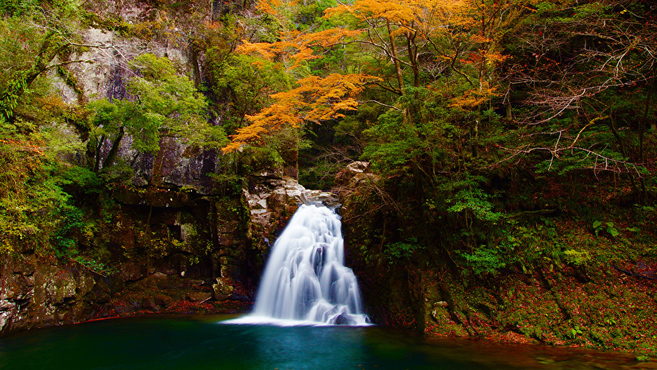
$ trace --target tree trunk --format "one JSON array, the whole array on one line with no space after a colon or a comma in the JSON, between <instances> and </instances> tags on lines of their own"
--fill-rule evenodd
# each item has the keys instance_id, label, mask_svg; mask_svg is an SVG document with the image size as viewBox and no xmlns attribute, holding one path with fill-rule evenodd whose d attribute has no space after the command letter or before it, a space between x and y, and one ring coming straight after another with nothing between
<instances>
[{"instance_id":1,"label":"tree trunk","mask_svg":"<svg viewBox=\"0 0 657 370\"><path fill-rule=\"evenodd\" d=\"M394 37L391 33L390 21L387 21L387 27L390 43L391 53L395 69L400 92L401 92L403 96L404 87L403 76L401 66L399 61L395 42Z\"/></svg>"}]
</instances>

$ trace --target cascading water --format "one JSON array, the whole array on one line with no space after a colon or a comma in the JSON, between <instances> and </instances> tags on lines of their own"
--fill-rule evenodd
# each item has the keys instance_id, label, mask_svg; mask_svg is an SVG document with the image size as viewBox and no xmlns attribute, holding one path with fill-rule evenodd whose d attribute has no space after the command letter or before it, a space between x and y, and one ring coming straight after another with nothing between
<instances>
[{"instance_id":1,"label":"cascading water","mask_svg":"<svg viewBox=\"0 0 657 370\"><path fill-rule=\"evenodd\" d=\"M344 266L344 251L340 217L327 207L303 204L297 211L281 235L273 246L257 296L253 313L243 318L228 321L232 323L284 323L288 325L301 324L345 325L356 326L369 325L369 319L363 312L356 278L351 269Z\"/></svg>"}]
</instances>

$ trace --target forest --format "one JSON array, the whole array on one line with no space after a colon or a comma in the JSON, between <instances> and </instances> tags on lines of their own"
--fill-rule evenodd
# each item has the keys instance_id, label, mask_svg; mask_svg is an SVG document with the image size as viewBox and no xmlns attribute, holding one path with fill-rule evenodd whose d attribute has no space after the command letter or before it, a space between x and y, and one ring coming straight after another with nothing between
<instances>
[{"instance_id":1,"label":"forest","mask_svg":"<svg viewBox=\"0 0 657 370\"><path fill-rule=\"evenodd\" d=\"M105 235L116 225L114 191L128 187L143 194L164 188L182 193L198 193L198 189L163 184L139 173L140 164L166 161L163 144L171 139L196 152L212 153L217 170L203 175L225 199L237 199L253 174L267 170L296 179L305 187L340 194L348 253L371 305L392 300L388 308L371 314L381 324L420 330L428 335L465 335L509 339L510 333L546 344L570 344L634 352L642 360L657 355L656 320L657 238L657 5L647 0L129 0L3 0L0 9L0 253L6 257L30 254L43 263L73 264L105 276L116 273L115 261L133 257ZM344 167L356 161L366 162L368 176L357 185L339 179ZM97 77L85 72L94 65L106 65L112 89L90 89ZM155 243L148 255L160 253ZM541 306L545 293L552 299Z\"/></svg>"}]
</instances>

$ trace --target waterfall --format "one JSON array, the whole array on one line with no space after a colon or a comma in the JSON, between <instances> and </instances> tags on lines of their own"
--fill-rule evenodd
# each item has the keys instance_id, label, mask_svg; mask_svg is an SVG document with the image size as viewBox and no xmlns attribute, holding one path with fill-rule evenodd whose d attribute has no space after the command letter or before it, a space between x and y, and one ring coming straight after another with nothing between
<instances>
[{"instance_id":1,"label":"waterfall","mask_svg":"<svg viewBox=\"0 0 657 370\"><path fill-rule=\"evenodd\" d=\"M229 323L271 323L285 325L305 324L328 325L347 325L354 326L369 325L369 319L363 312L361 300L356 278L351 269L344 266L344 245L341 229L340 217L329 208L305 203L298 209L281 235L273 246L258 292L253 312L248 316L235 320L230 320Z\"/></svg>"}]
</instances>

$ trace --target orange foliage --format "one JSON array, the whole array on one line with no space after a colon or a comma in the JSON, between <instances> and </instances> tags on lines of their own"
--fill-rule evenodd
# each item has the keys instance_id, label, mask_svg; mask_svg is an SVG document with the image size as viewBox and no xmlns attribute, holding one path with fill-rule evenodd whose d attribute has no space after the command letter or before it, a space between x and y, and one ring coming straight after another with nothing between
<instances>
[{"instance_id":1,"label":"orange foliage","mask_svg":"<svg viewBox=\"0 0 657 370\"><path fill-rule=\"evenodd\" d=\"M497 96L496 88L490 87L488 83L482 83L480 88L475 88L468 90L462 95L452 100L450 107L454 107L459 108L466 110L471 110L476 107L488 101L493 97Z\"/></svg>"},{"instance_id":2,"label":"orange foliage","mask_svg":"<svg viewBox=\"0 0 657 370\"><path fill-rule=\"evenodd\" d=\"M463 25L465 18L460 15L466 13L470 1L466 0L391 0L387 1L377 0L357 0L351 5L342 5L326 10L326 17L341 14L350 14L361 20L383 20L399 27L394 33L413 32L419 32L427 36L432 33L444 30L441 26L441 19L450 18L451 25Z\"/></svg>"},{"instance_id":3,"label":"orange foliage","mask_svg":"<svg viewBox=\"0 0 657 370\"><path fill-rule=\"evenodd\" d=\"M285 5L282 0L258 0L256 4L256 9L263 13L271 15L275 17L279 17L279 9ZM289 5L293 5L297 1L287 1L284 3L292 3Z\"/></svg>"},{"instance_id":4,"label":"orange foliage","mask_svg":"<svg viewBox=\"0 0 657 370\"><path fill-rule=\"evenodd\" d=\"M332 74L326 77L310 76L297 81L298 87L290 90L271 95L275 102L255 115L245 117L252 123L248 126L237 130L236 134L231 137L232 142L221 150L226 153L241 149L246 144L258 140L263 134L280 129L285 126L299 127L304 121L319 123L323 121L344 116L343 111L355 110L358 104L354 97L363 90L365 84L378 78L361 74ZM357 36L361 32L337 28L311 33L305 33L295 30L280 32L280 41L269 43L254 43L244 40L242 45L237 48L236 53L255 54L268 60L282 61L287 70L291 71L303 66L306 61L321 57L314 53L321 49L326 49L342 43L345 39ZM274 16L279 16L278 9L293 2L281 0L261 0L258 4L258 10Z\"/></svg>"},{"instance_id":5,"label":"orange foliage","mask_svg":"<svg viewBox=\"0 0 657 370\"><path fill-rule=\"evenodd\" d=\"M490 3L482 0L356 0L349 5L344 4L325 10L325 17L349 14L362 22L362 30L348 30L336 28L314 33L304 33L294 30L280 33L280 41L272 43L252 43L245 40L237 51L243 53L254 53L266 59L282 62L288 71L296 70L309 60L320 57L315 53L318 49L329 48L342 42L346 39L363 35L361 42L384 51L384 55L395 63L400 95L404 92L403 79L404 68L408 67L415 72L415 83L420 83L418 59L413 50L424 47L432 53L437 60L446 61L452 69L467 80L471 87L467 93L453 101L452 106L470 110L496 95L495 89L487 85L496 64L506 59L499 51L500 37L495 31L501 28L499 14L521 3L535 0L501 0ZM259 139L262 134L279 129L286 125L298 127L304 120L317 123L342 116L344 111L355 110L358 104L355 97L367 82L382 81L381 78L359 74L345 75L333 74L323 78L312 76L298 81L298 87L289 91L271 95L275 103L252 116L246 116L252 125L238 130L231 143L223 149L224 153L235 151L248 143ZM262 11L275 16L279 15L278 10L293 3L289 0L260 0L258 7ZM409 55L399 55L395 45L401 37ZM512 22L515 17L509 16L504 22Z\"/></svg>"},{"instance_id":6,"label":"orange foliage","mask_svg":"<svg viewBox=\"0 0 657 370\"><path fill-rule=\"evenodd\" d=\"M343 42L344 39L358 35L361 31L352 31L338 28L334 28L310 34L302 33L298 31L281 32L281 41L273 43L251 43L243 39L243 44L237 48L237 52L247 54L252 53L256 53L266 59L272 60L279 56L284 62L290 60L294 63L290 66L287 66L288 70L293 70L301 66L304 61L314 59L320 57L314 54L314 48L328 48Z\"/></svg>"},{"instance_id":7,"label":"orange foliage","mask_svg":"<svg viewBox=\"0 0 657 370\"><path fill-rule=\"evenodd\" d=\"M420 84L419 74L418 50L424 49L426 54L432 54L436 61L445 63L459 75L465 78L473 91L454 106L472 106L482 102L480 97L493 95L484 85L486 80L491 80L497 65L507 58L500 53L504 32L513 26L526 5L537 0L497 0L492 2L485 0L356 0L350 5L345 4L326 10L326 17L348 14L361 21L361 27L367 30L367 38L360 41L382 51L385 56L393 61L397 75L398 93L404 94L403 72L410 69L414 71L414 84Z\"/></svg>"},{"instance_id":8,"label":"orange foliage","mask_svg":"<svg viewBox=\"0 0 657 370\"><path fill-rule=\"evenodd\" d=\"M0 139L0 143L4 145L12 146L18 150L25 152L35 153L42 156L44 155L43 148L28 141L16 140L11 139L5 140Z\"/></svg>"},{"instance_id":9,"label":"orange foliage","mask_svg":"<svg viewBox=\"0 0 657 370\"><path fill-rule=\"evenodd\" d=\"M317 123L327 120L345 116L342 112L356 109L358 103L354 97L363 90L364 85L379 78L360 74L351 74L347 75L331 74L325 78L311 76L298 81L299 87L289 91L271 95L276 102L255 115L246 117L252 124L239 130L232 137L232 142L221 150L225 153L232 152L239 149L248 143L259 139L262 134L279 129L287 125L298 127L305 121Z\"/></svg>"}]
</instances>

